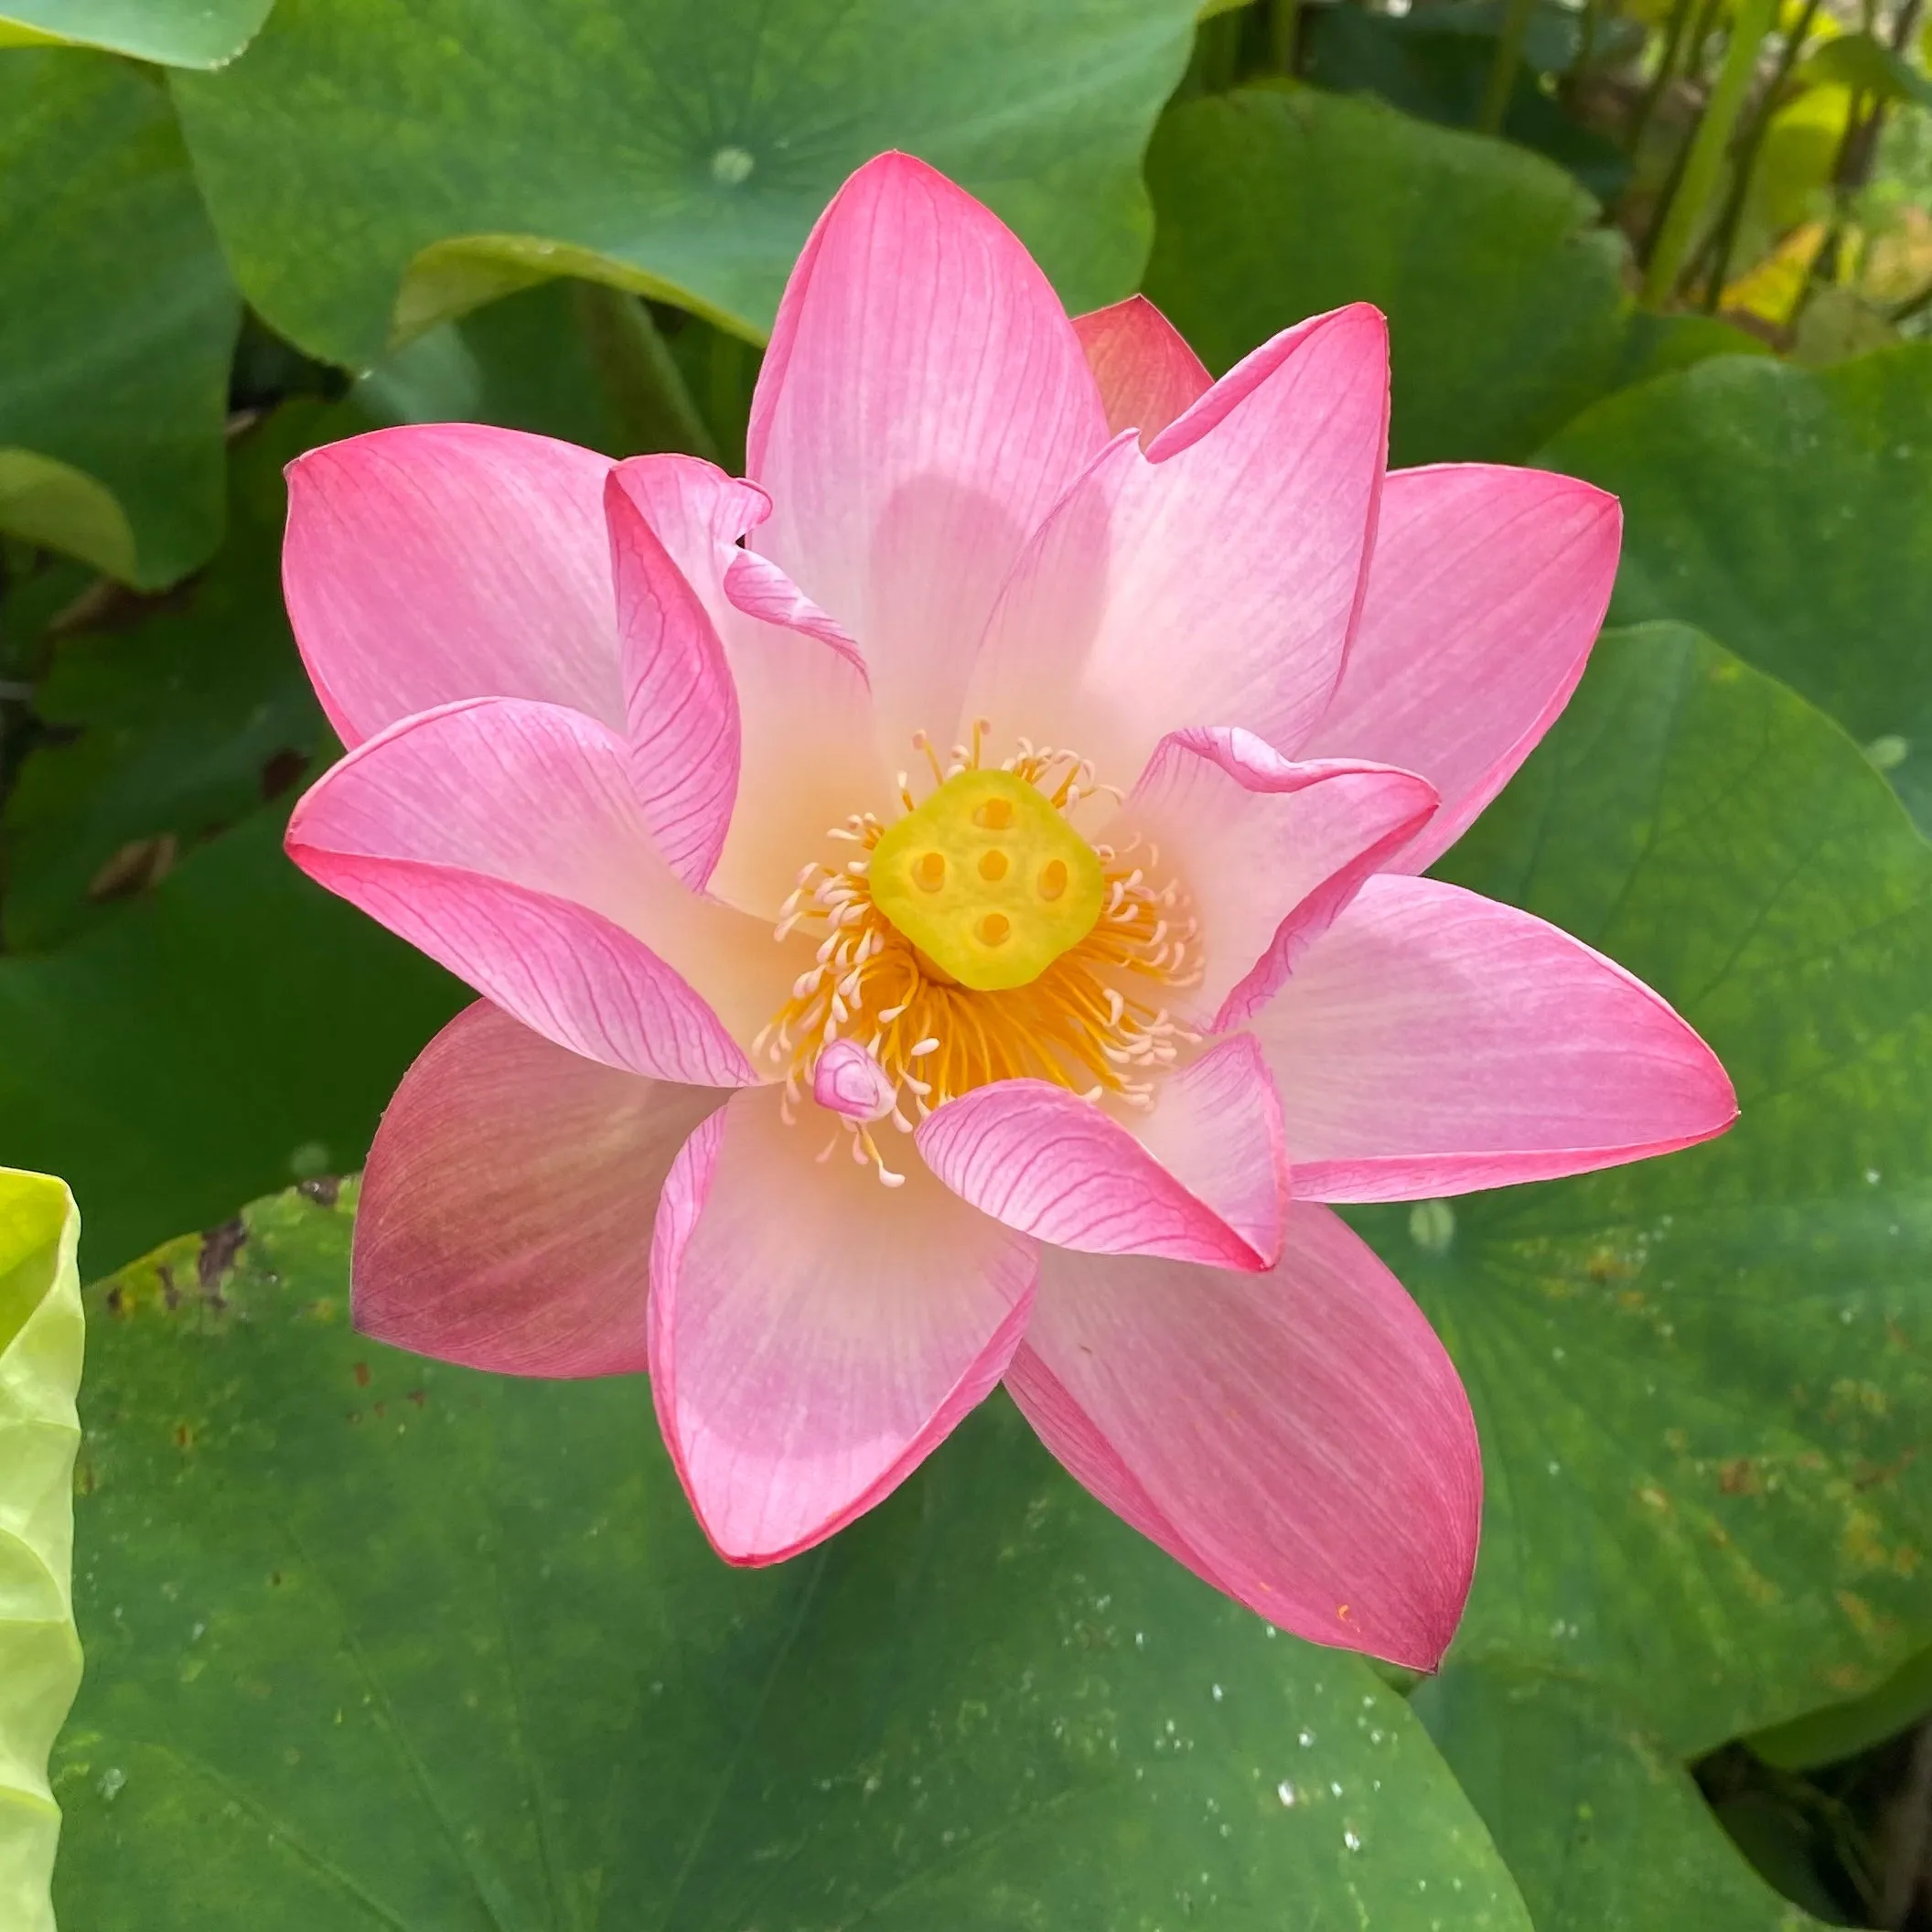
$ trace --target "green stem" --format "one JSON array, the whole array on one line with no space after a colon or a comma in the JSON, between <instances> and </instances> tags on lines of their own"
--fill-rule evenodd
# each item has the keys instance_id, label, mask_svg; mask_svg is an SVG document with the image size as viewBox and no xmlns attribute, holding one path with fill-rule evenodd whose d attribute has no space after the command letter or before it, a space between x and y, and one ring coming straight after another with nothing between
<instances>
[{"instance_id":1,"label":"green stem","mask_svg":"<svg viewBox=\"0 0 1932 1932\"><path fill-rule=\"evenodd\" d=\"M1477 123L1478 131L1494 135L1500 134L1513 91L1536 0L1508 0L1503 27L1497 46Z\"/></svg>"},{"instance_id":2,"label":"green stem","mask_svg":"<svg viewBox=\"0 0 1932 1932\"><path fill-rule=\"evenodd\" d=\"M1932 307L1932 283L1928 283L1924 288L1892 309L1886 318L1894 326L1914 318Z\"/></svg>"},{"instance_id":3,"label":"green stem","mask_svg":"<svg viewBox=\"0 0 1932 1932\"><path fill-rule=\"evenodd\" d=\"M1626 153L1634 157L1637 154L1664 92L1673 74L1678 54L1684 38L1695 0L1674 0L1667 25L1665 42L1656 71L1634 117L1626 142Z\"/></svg>"},{"instance_id":4,"label":"green stem","mask_svg":"<svg viewBox=\"0 0 1932 1932\"><path fill-rule=\"evenodd\" d=\"M1270 22L1271 56L1273 68L1283 75L1292 78L1296 76L1299 52L1301 0L1273 0Z\"/></svg>"},{"instance_id":5,"label":"green stem","mask_svg":"<svg viewBox=\"0 0 1932 1932\"><path fill-rule=\"evenodd\" d=\"M1786 39L1776 69L1766 87L1742 145L1728 195L1713 235L1711 269L1703 304L1706 313L1715 312L1732 272L1733 255L1757 163L1781 96L1809 33L1822 0L1806 0L1798 18Z\"/></svg>"},{"instance_id":6,"label":"green stem","mask_svg":"<svg viewBox=\"0 0 1932 1932\"><path fill-rule=\"evenodd\" d=\"M708 410L711 424L721 447L720 462L734 475L741 474L745 464L744 434L755 369L750 344L715 327L711 330L708 360Z\"/></svg>"},{"instance_id":7,"label":"green stem","mask_svg":"<svg viewBox=\"0 0 1932 1932\"><path fill-rule=\"evenodd\" d=\"M715 460L716 445L693 402L677 364L641 299L604 284L578 282L573 291L576 317L590 360L633 452L679 451Z\"/></svg>"},{"instance_id":8,"label":"green stem","mask_svg":"<svg viewBox=\"0 0 1932 1932\"><path fill-rule=\"evenodd\" d=\"M1594 56L1600 31L1601 16L1604 0L1585 0L1580 23L1578 53L1561 88L1565 100L1571 98L1586 79Z\"/></svg>"},{"instance_id":9,"label":"green stem","mask_svg":"<svg viewBox=\"0 0 1932 1932\"><path fill-rule=\"evenodd\" d=\"M1777 0L1742 0L1710 100L1691 139L1682 175L1663 212L1660 228L1644 274L1641 297L1648 306L1660 306L1670 298L1718 179L1755 69L1759 48L1775 17Z\"/></svg>"},{"instance_id":10,"label":"green stem","mask_svg":"<svg viewBox=\"0 0 1932 1932\"><path fill-rule=\"evenodd\" d=\"M1677 145L1664 180L1651 210L1646 232L1636 252L1639 266L1646 264L1656 249L1669 209L1676 198L1687 168L1698 123L1694 121ZM1685 43L1687 57L1685 80L1699 79L1699 54L1711 33L1722 0L1701 0ZM1707 90L1703 100L1708 106Z\"/></svg>"}]
</instances>

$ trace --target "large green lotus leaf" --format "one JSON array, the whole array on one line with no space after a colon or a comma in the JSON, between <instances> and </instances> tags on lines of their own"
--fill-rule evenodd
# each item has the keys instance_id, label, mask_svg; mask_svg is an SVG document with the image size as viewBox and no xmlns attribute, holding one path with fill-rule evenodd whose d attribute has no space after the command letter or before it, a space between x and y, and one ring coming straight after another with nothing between
<instances>
[{"instance_id":1,"label":"large green lotus leaf","mask_svg":"<svg viewBox=\"0 0 1932 1932\"><path fill-rule=\"evenodd\" d=\"M1685 1768L1648 1736L1581 1688L1551 1674L1455 1666L1419 1688L1411 1702L1486 1820L1541 1932L1638 1932L1694 1923L1699 1932L1812 1932L1821 1922L1779 1895L1754 1870L1719 1825Z\"/></svg>"},{"instance_id":2,"label":"large green lotus leaf","mask_svg":"<svg viewBox=\"0 0 1932 1932\"><path fill-rule=\"evenodd\" d=\"M884 148L914 150L984 198L1017 228L1070 302L1085 307L1125 294L1142 263L1149 226L1137 164L1155 114L1186 63L1194 0L928 0L915 9L889 0L283 0L246 54L218 75L176 75L175 92L210 208L248 296L282 332L325 359L364 368L381 356L399 317L404 332L513 286L567 273L665 296L755 337L765 329L811 221L847 172Z\"/></svg>"},{"instance_id":3,"label":"large green lotus leaf","mask_svg":"<svg viewBox=\"0 0 1932 1932\"><path fill-rule=\"evenodd\" d=\"M66 1186L46 1175L0 1168L0 1920L13 1932L54 1932L48 1888L61 1819L47 1778L48 1754L80 1680L81 1661L70 1590L73 1475L80 1433L75 1409L83 1347L82 1309L76 1266L78 1218Z\"/></svg>"},{"instance_id":4,"label":"large green lotus leaf","mask_svg":"<svg viewBox=\"0 0 1932 1932\"><path fill-rule=\"evenodd\" d=\"M1390 317L1394 372L1392 459L1402 466L1450 458L1519 458L1609 385L1621 356L1628 305L1620 286L1620 244L1598 227L1595 203L1555 166L1507 144L1414 121L1374 102L1263 87L1181 104L1162 120L1147 162L1158 227L1144 285L1218 374L1282 327L1354 299L1375 301Z\"/></svg>"},{"instance_id":5,"label":"large green lotus leaf","mask_svg":"<svg viewBox=\"0 0 1932 1932\"><path fill-rule=\"evenodd\" d=\"M68 41L166 65L213 69L234 58L259 28L274 0L0 0L0 46Z\"/></svg>"},{"instance_id":6,"label":"large green lotus leaf","mask_svg":"<svg viewBox=\"0 0 1932 1932\"><path fill-rule=\"evenodd\" d=\"M709 1551L676 1487L642 1377L550 1384L490 1378L389 1351L347 1324L348 1206L329 1186L265 1201L205 1240L181 1241L90 1292L97 1326L80 1485L89 1677L55 1775L70 1816L59 1891L65 1921L98 1932L191 1924L204 1932L649 1926L676 1928L1110 1928L1199 1921L1235 1927L1529 1927L1482 1828L1409 1712L1359 1660L1272 1635L1102 1511L1055 1467L1004 1400L982 1411L890 1502L818 1551L767 1571L732 1571Z\"/></svg>"},{"instance_id":7,"label":"large green lotus leaf","mask_svg":"<svg viewBox=\"0 0 1932 1932\"><path fill-rule=\"evenodd\" d=\"M1594 479L1624 498L1626 538L1613 613L1626 621L1670 616L1701 627L1835 715L1884 767L1923 826L1932 826L1932 346L1908 345L1817 372L1766 360L1719 360L1605 401L1559 435L1538 460Z\"/></svg>"},{"instance_id":8,"label":"large green lotus leaf","mask_svg":"<svg viewBox=\"0 0 1932 1932\"><path fill-rule=\"evenodd\" d=\"M50 731L23 761L0 822L6 843L7 874L3 924L9 950L41 951L89 924L118 916L119 903L208 834L237 822L298 778L327 732L283 613L278 561L286 505L282 466L306 446L368 426L353 411L306 402L290 404L239 445L232 459L228 537L214 564L190 586L162 600L139 622L111 602L102 605L100 628L60 639L34 695L35 711Z\"/></svg>"},{"instance_id":9,"label":"large green lotus leaf","mask_svg":"<svg viewBox=\"0 0 1932 1932\"><path fill-rule=\"evenodd\" d=\"M1662 625L1605 638L1571 707L1508 790L1439 868L1464 885L1527 907L1606 952L1658 989L1712 1045L1735 1080L1743 1118L1715 1143L1589 1177L1353 1215L1427 1308L1454 1356L1478 1416L1487 1478L1482 1555L1454 1660L1530 1664L1595 1683L1675 1751L1688 1752L1870 1688L1932 1635L1932 1465L1921 1452L1932 1372L1932 853L1861 753L1828 718L1693 632Z\"/></svg>"},{"instance_id":10,"label":"large green lotus leaf","mask_svg":"<svg viewBox=\"0 0 1932 1932\"><path fill-rule=\"evenodd\" d=\"M134 622L118 603L104 603L95 629L61 639L34 694L35 712L52 730L25 759L4 813L8 864L3 929L12 950L42 950L105 917L197 842L243 817L297 778L325 729L284 615L280 582L285 463L303 449L390 421L475 420L557 435L619 456L676 440L652 370L680 381L636 299L605 288L558 282L512 296L423 336L370 372L344 404L293 401L236 444L231 462L231 523L223 548L203 575Z\"/></svg>"},{"instance_id":11,"label":"large green lotus leaf","mask_svg":"<svg viewBox=\"0 0 1932 1932\"><path fill-rule=\"evenodd\" d=\"M0 957L0 1138L6 1158L65 1174L88 1208L87 1261L90 1274L123 1262L185 1221L208 1226L231 1215L237 1204L296 1176L358 1165L387 1098L414 1054L467 996L443 971L302 876L280 851L284 811L265 810L190 855L156 887L75 941L42 956Z\"/></svg>"},{"instance_id":12,"label":"large green lotus leaf","mask_svg":"<svg viewBox=\"0 0 1932 1932\"><path fill-rule=\"evenodd\" d=\"M0 50L0 261L5 263L5 300L0 302L0 528L80 557L109 574L143 586L169 583L206 558L220 539L222 512L222 425L239 304L199 196L166 93L156 79L109 56L77 49L28 48Z\"/></svg>"}]
</instances>

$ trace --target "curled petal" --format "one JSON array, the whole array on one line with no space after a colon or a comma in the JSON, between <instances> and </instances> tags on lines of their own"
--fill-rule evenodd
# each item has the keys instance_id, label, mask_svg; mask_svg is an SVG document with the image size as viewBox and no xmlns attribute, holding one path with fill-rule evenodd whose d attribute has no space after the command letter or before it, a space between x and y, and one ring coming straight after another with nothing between
<instances>
[{"instance_id":1,"label":"curled petal","mask_svg":"<svg viewBox=\"0 0 1932 1932\"><path fill-rule=\"evenodd\" d=\"M1303 756L1379 759L1427 776L1443 796L1443 807L1425 831L1383 869L1420 872L1451 845L1512 775L1562 709L1579 679L1607 606L1618 559L1621 521L1616 499L1574 478L1521 468L1466 464L1392 473L1384 488L1363 608L1340 684Z\"/></svg>"},{"instance_id":2,"label":"curled petal","mask_svg":"<svg viewBox=\"0 0 1932 1932\"><path fill-rule=\"evenodd\" d=\"M650 1368L660 1422L692 1507L713 1544L733 1563L773 1562L818 1542L887 1495L999 1380L1025 1325L1036 1267L1034 1245L954 1200L914 1163L896 1189L849 1157L850 1132L834 1123L829 1158L820 1160L819 1123L783 1126L774 1089L746 1091L700 1126L674 1164L660 1212L651 1262Z\"/></svg>"},{"instance_id":3,"label":"curled petal","mask_svg":"<svg viewBox=\"0 0 1932 1932\"><path fill-rule=\"evenodd\" d=\"M1340 760L1300 764L1285 759L1250 734L1238 729L1197 729L1171 735L1157 748L1119 820L1158 847L1172 875L1186 882L1197 932L1190 944L1204 973L1199 987L1185 996L1211 1033L1240 1024L1265 1004L1287 977L1295 960L1344 907L1367 877L1431 820L1438 797L1425 779L1390 767Z\"/></svg>"},{"instance_id":4,"label":"curled petal","mask_svg":"<svg viewBox=\"0 0 1932 1932\"><path fill-rule=\"evenodd\" d=\"M1734 1091L1713 1053L1660 997L1615 963L1533 916L1439 882L1386 875L1372 880L1306 954L1277 998L1251 1021L1280 1087L1296 1194L1306 1198L1357 1201L1426 1198L1589 1171L1692 1144L1723 1132L1737 1115Z\"/></svg>"},{"instance_id":5,"label":"curled petal","mask_svg":"<svg viewBox=\"0 0 1932 1932\"><path fill-rule=\"evenodd\" d=\"M740 724L735 689L711 614L626 486L622 471L613 470L606 479L605 499L623 662L630 773L646 823L664 862L675 875L694 889L703 886L716 865L730 824L739 777ZM723 496L724 516L695 534L715 544L735 541L735 504Z\"/></svg>"},{"instance_id":6,"label":"curled petal","mask_svg":"<svg viewBox=\"0 0 1932 1932\"><path fill-rule=\"evenodd\" d=\"M1283 1158L1279 1101L1253 1040L1237 1035L1157 1083L1154 1107L1145 1116L1116 1115L1059 1087L1036 1079L1004 1080L972 1089L936 1109L918 1130L918 1147L926 1163L950 1188L996 1219L1047 1242L1092 1253L1155 1255L1235 1269L1266 1268L1278 1251L1288 1177Z\"/></svg>"},{"instance_id":7,"label":"curled petal","mask_svg":"<svg viewBox=\"0 0 1932 1932\"><path fill-rule=\"evenodd\" d=\"M1208 370L1164 314L1143 295L1134 295L1115 305L1075 317L1074 327L1100 389L1111 435L1134 427L1143 447L1213 385Z\"/></svg>"},{"instance_id":8,"label":"curled petal","mask_svg":"<svg viewBox=\"0 0 1932 1932\"><path fill-rule=\"evenodd\" d=\"M775 503L752 544L863 644L888 758L903 763L913 731L925 728L944 745L958 715L968 663L1001 583L1029 533L1107 436L1100 398L1072 327L1044 274L998 218L924 164L898 153L870 161L845 183L814 229L786 290L757 383L747 435L747 469Z\"/></svg>"},{"instance_id":9,"label":"curled petal","mask_svg":"<svg viewBox=\"0 0 1932 1932\"><path fill-rule=\"evenodd\" d=\"M1239 1274L1151 1260L1108 1260L1046 1250L1033 1320L1006 1384L1049 1448L1103 1502L1209 1583L1294 1635L1433 1669L1453 1635L1472 1576L1481 1519L1481 1470L1474 1422L1454 1367L1421 1312L1364 1243L1326 1210L1299 1203L1287 1216L1285 1250L1271 1272Z\"/></svg>"},{"instance_id":10,"label":"curled petal","mask_svg":"<svg viewBox=\"0 0 1932 1932\"><path fill-rule=\"evenodd\" d=\"M762 524L770 508L764 492L692 457L654 455L624 462L614 471L608 500L630 697L629 732L636 784L679 875L733 904L773 920L807 860L822 856L823 833L854 811L890 810L891 784L877 752L865 668L854 643L770 562L746 550L738 540Z\"/></svg>"},{"instance_id":11,"label":"curled petal","mask_svg":"<svg viewBox=\"0 0 1932 1932\"><path fill-rule=\"evenodd\" d=\"M504 695L567 705L615 727L625 718L601 496L610 459L571 445L510 430L456 424L386 428L309 451L288 467L289 509L282 575L291 623L316 690L336 732L349 747L406 716L467 698Z\"/></svg>"},{"instance_id":12,"label":"curled petal","mask_svg":"<svg viewBox=\"0 0 1932 1932\"><path fill-rule=\"evenodd\" d=\"M1320 719L1335 688L1360 598L1386 451L1388 382L1386 327L1378 310L1359 304L1287 330L1240 364L1142 450L1123 435L1100 456L1044 523L1004 588L973 670L970 710L1038 741L1078 747L1104 772L1137 772L1165 733L1217 720L1242 727L1291 756Z\"/></svg>"},{"instance_id":13,"label":"curled petal","mask_svg":"<svg viewBox=\"0 0 1932 1932\"><path fill-rule=\"evenodd\" d=\"M646 1079L565 1051L480 1001L446 1025L415 1060L385 1112L365 1170L355 1224L352 1273L353 1316L360 1331L394 1347L495 1372L546 1378L639 1372L647 1367L649 1263L659 1192L672 1160L693 1129L725 1099L721 1090Z\"/></svg>"},{"instance_id":14,"label":"curled petal","mask_svg":"<svg viewBox=\"0 0 1932 1932\"><path fill-rule=\"evenodd\" d=\"M364 745L323 777L296 807L286 835L289 853L303 869L467 980L488 998L560 1046L639 1074L709 1085L735 1085L755 1078L741 1046L782 1003L800 953L776 945L761 923L691 894L660 859L630 784L624 740L575 711L512 700L478 700L408 719Z\"/></svg>"}]
</instances>

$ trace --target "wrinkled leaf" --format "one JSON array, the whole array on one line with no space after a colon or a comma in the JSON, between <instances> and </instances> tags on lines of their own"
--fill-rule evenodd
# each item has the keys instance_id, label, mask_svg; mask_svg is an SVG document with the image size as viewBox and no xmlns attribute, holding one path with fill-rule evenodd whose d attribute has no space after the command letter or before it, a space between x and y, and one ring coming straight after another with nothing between
<instances>
[{"instance_id":1,"label":"wrinkled leaf","mask_svg":"<svg viewBox=\"0 0 1932 1932\"><path fill-rule=\"evenodd\" d=\"M189 856L154 889L76 941L40 957L0 957L0 1110L8 1157L65 1174L88 1208L88 1272L116 1266L182 1222L213 1224L265 1186L360 1164L382 1106L413 1055L466 999L461 989L437 968L302 876L280 851L283 813L265 810Z\"/></svg>"},{"instance_id":2,"label":"wrinkled leaf","mask_svg":"<svg viewBox=\"0 0 1932 1932\"><path fill-rule=\"evenodd\" d=\"M71 1598L73 1470L80 1433L74 1408L82 1358L83 1324L75 1259L79 1218L65 1185L48 1176L0 1168L0 1920L13 1932L54 1932L48 1886L61 1820L46 1776L49 1752L80 1680L81 1661Z\"/></svg>"},{"instance_id":3,"label":"wrinkled leaf","mask_svg":"<svg viewBox=\"0 0 1932 1932\"><path fill-rule=\"evenodd\" d=\"M1673 1752L1687 1753L1870 1688L1931 1637L1932 1466L1919 1451L1932 1375L1932 853L1858 751L1830 721L1693 632L1661 626L1606 639L1571 707L1507 792L1439 868L1463 884L1530 908L1609 954L1661 992L1715 1047L1737 1086L1742 1120L1705 1146L1574 1180L1353 1215L1435 1319L1463 1374L1483 1433L1487 1492L1481 1559L1454 1661L1537 1666L1594 1685Z\"/></svg>"},{"instance_id":4,"label":"wrinkled leaf","mask_svg":"<svg viewBox=\"0 0 1932 1932\"><path fill-rule=\"evenodd\" d=\"M1186 62L1194 0L1084 0L1044 9L1025 0L933 0L914 10L887 0L806 0L777 9L756 0L565 0L542 7L441 0L398 7L374 0L283 0L246 54L218 75L177 75L173 84L209 205L247 295L271 322L313 353L360 369L380 359L400 315L405 333L510 289L561 273L598 279L672 300L755 336L768 327L782 283L814 218L848 171L883 148L911 148L986 199L1018 229L1074 306L1093 306L1131 288L1146 246L1147 219L1137 167L1149 126Z\"/></svg>"},{"instance_id":5,"label":"wrinkled leaf","mask_svg":"<svg viewBox=\"0 0 1932 1932\"><path fill-rule=\"evenodd\" d=\"M1808 1932L1820 1922L1775 1893L1728 1840L1685 1769L1644 1733L1579 1687L1551 1675L1463 1667L1422 1685L1411 1702L1486 1820L1520 1889L1539 1932L1624 1932L1683 1924L1692 1900L1698 1932Z\"/></svg>"},{"instance_id":6,"label":"wrinkled leaf","mask_svg":"<svg viewBox=\"0 0 1932 1932\"><path fill-rule=\"evenodd\" d=\"M53 41L77 43L161 64L198 68L216 68L236 56L259 28L274 0L0 0L0 47L14 34L23 42Z\"/></svg>"},{"instance_id":7,"label":"wrinkled leaf","mask_svg":"<svg viewBox=\"0 0 1932 1932\"><path fill-rule=\"evenodd\" d=\"M1377 302L1390 316L1394 371L1392 460L1406 466L1446 458L1518 458L1606 387L1620 357L1626 305L1620 287L1618 245L1593 224L1594 204L1555 167L1504 144L1428 126L1374 103L1260 88L1180 105L1163 120L1147 163L1159 223L1145 287L1218 373L1284 326L1356 298Z\"/></svg>"},{"instance_id":8,"label":"wrinkled leaf","mask_svg":"<svg viewBox=\"0 0 1932 1932\"><path fill-rule=\"evenodd\" d=\"M0 56L0 260L5 263L6 298L0 306L0 529L80 557L109 574L143 586L168 584L203 560L219 542L222 514L222 423L239 306L192 177L166 93L154 78L104 55L59 48L12 49Z\"/></svg>"},{"instance_id":9,"label":"wrinkled leaf","mask_svg":"<svg viewBox=\"0 0 1932 1932\"><path fill-rule=\"evenodd\" d=\"M1557 438L1537 460L1593 479L1624 499L1626 547L1612 614L1626 621L1669 617L1697 625L1830 712L1873 756L1923 825L1932 825L1932 658L1925 649L1932 595L1932 346L1909 345L1814 373L1766 360L1720 360L1605 401Z\"/></svg>"},{"instance_id":10,"label":"wrinkled leaf","mask_svg":"<svg viewBox=\"0 0 1932 1932\"><path fill-rule=\"evenodd\" d=\"M979 1415L886 1505L816 1552L766 1571L732 1571L705 1546L662 1452L643 1378L550 1384L487 1377L385 1350L347 1326L348 1212L294 1195L259 1204L235 1227L173 1245L91 1293L99 1326L81 1475L90 1676L56 1775L71 1816L61 1866L62 1913L90 1932L276 1927L564 1926L979 1928L1213 1922L1317 1928L1408 1924L1432 1900L1457 1928L1529 1928L1485 1834L1409 1712L1358 1659L1280 1638L1116 1522L1059 1473L1003 1400Z\"/></svg>"}]
</instances>

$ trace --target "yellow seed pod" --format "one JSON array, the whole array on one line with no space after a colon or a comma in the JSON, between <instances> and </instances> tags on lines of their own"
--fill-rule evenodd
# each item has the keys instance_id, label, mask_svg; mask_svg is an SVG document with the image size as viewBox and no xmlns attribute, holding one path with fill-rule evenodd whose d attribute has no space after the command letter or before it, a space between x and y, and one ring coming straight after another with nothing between
<instances>
[{"instance_id":1,"label":"yellow seed pod","mask_svg":"<svg viewBox=\"0 0 1932 1932\"><path fill-rule=\"evenodd\" d=\"M1089 933L1099 918L1105 893L1102 868L1097 854L1034 785L1005 770L981 769L958 773L882 835L870 858L872 900L895 928L947 973L974 991L1005 990L1027 984Z\"/></svg>"}]
</instances>

